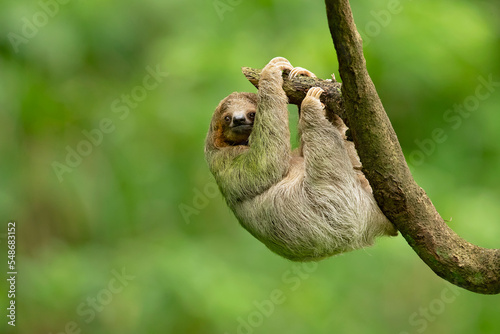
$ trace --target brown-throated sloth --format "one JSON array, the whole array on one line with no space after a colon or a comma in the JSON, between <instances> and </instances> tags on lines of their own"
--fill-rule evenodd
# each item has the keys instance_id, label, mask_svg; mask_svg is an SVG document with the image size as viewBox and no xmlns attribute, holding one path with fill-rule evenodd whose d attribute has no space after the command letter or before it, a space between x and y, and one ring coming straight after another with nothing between
<instances>
[{"instance_id":1,"label":"brown-throated sloth","mask_svg":"<svg viewBox=\"0 0 500 334\"><path fill-rule=\"evenodd\" d=\"M298 126L301 137L301 147L298 154L292 154L288 122L287 97L282 88L282 70L291 70L291 76L303 71L294 71L287 59L278 57L271 60L261 72L258 93L232 93L220 102L214 113L206 140L205 155L210 169L227 203L243 227L275 253L291 260L300 261L316 260L336 254L372 245L376 236L395 235L396 231L378 207L367 181L354 168L344 142L344 129L335 126L326 119L319 97L323 91L317 87L311 88L302 102ZM339 118L336 123L343 124Z\"/></svg>"}]
</instances>

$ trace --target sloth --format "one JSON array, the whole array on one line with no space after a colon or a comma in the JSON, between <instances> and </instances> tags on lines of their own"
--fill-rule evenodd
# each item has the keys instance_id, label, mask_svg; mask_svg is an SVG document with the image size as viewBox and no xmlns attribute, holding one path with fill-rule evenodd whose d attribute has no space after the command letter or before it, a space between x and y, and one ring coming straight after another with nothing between
<instances>
[{"instance_id":1,"label":"sloth","mask_svg":"<svg viewBox=\"0 0 500 334\"><path fill-rule=\"evenodd\" d=\"M287 107L288 100L283 88L282 71L290 71L290 77L313 74L303 68L293 68L286 58L277 57L271 60L262 70L257 93L232 93L220 102L213 115L205 143L205 156L209 167L228 205L242 226L272 251L292 261L314 261L345 252L371 246L377 236L396 235L397 231L380 210L373 196L368 182L360 170L360 164L354 149L346 145L344 124L337 116L332 123L327 120L323 106L319 99L323 91L319 86L310 88L301 104L298 126L300 138L300 147L292 153L291 149Z\"/></svg>"}]
</instances>

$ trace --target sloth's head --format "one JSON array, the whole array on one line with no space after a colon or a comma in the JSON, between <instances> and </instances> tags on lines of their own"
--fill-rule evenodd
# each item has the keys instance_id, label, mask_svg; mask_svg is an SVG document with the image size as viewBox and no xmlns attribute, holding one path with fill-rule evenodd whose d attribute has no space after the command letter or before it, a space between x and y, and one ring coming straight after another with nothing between
<instances>
[{"instance_id":1,"label":"sloth's head","mask_svg":"<svg viewBox=\"0 0 500 334\"><path fill-rule=\"evenodd\" d=\"M233 93L221 101L215 112L212 122L212 129L216 135L216 146L221 147L227 146L248 145L248 139L252 130L256 113L257 99L256 94L250 93Z\"/></svg>"}]
</instances>

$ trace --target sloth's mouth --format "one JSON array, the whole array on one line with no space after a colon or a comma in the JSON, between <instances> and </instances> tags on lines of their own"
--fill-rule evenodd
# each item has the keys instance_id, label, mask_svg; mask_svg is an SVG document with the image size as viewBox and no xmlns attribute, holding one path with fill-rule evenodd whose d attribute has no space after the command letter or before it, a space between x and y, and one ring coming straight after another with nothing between
<instances>
[{"instance_id":1,"label":"sloth's mouth","mask_svg":"<svg viewBox=\"0 0 500 334\"><path fill-rule=\"evenodd\" d=\"M249 124L243 124L245 125L240 125L232 127L232 131L239 133L248 132L252 131L253 125Z\"/></svg>"}]
</instances>

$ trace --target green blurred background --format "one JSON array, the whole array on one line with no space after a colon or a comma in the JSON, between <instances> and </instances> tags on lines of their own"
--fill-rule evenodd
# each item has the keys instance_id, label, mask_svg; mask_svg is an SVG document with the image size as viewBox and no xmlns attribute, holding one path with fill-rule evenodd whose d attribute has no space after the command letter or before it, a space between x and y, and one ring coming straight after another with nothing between
<instances>
[{"instance_id":1,"label":"green blurred background","mask_svg":"<svg viewBox=\"0 0 500 334\"><path fill-rule=\"evenodd\" d=\"M7 268L6 233L8 220L17 221L17 327L6 326L7 280L0 281L2 317L0 332L27 333L368 333L500 333L500 297L480 295L452 287L427 268L401 237L380 239L376 246L304 266L277 257L240 227L215 187L203 157L204 139L213 110L221 99L233 91L256 91L240 72L240 66L262 67L272 58L280 55L326 79L334 72L339 79L336 57L327 26L323 1L209 0L190 3L177 0L67 1L43 0L39 2L4 0L0 5L0 79L0 196L2 268ZM352 5L358 28L363 36L368 67L415 176L452 228L469 241L484 247L500 247L500 85L500 7L497 1L353 1ZM292 124L297 113L291 108Z\"/></svg>"}]
</instances>

